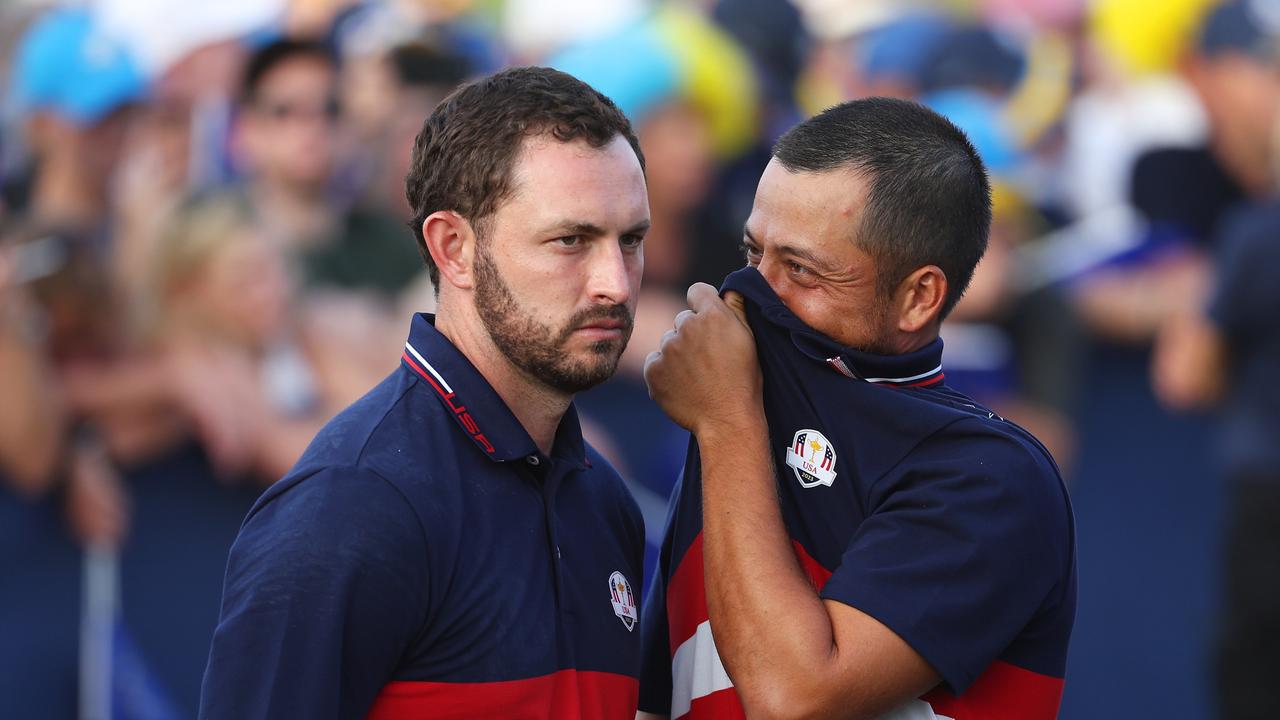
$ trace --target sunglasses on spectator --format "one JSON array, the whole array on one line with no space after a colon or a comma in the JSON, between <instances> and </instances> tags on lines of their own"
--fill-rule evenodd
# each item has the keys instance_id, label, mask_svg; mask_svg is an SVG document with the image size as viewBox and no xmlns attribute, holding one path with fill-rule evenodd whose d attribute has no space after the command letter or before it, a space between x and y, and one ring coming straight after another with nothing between
<instances>
[{"instance_id":1,"label":"sunglasses on spectator","mask_svg":"<svg viewBox=\"0 0 1280 720\"><path fill-rule=\"evenodd\" d=\"M285 121L296 119L319 117L332 121L338 119L341 114L341 106L336 97L330 97L320 104L283 101L279 102L259 101L256 105L259 111L274 120L279 121Z\"/></svg>"}]
</instances>

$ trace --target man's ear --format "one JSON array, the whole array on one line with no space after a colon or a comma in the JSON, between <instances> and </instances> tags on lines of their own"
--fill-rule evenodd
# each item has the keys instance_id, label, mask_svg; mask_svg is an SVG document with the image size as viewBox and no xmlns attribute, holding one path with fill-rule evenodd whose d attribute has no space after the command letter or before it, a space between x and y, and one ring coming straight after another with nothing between
<instances>
[{"instance_id":1,"label":"man's ear","mask_svg":"<svg viewBox=\"0 0 1280 720\"><path fill-rule=\"evenodd\" d=\"M916 269L901 282L895 294L895 305L898 311L897 330L906 333L916 333L941 320L941 311L946 299L948 288L946 276L940 268L933 264Z\"/></svg>"},{"instance_id":2,"label":"man's ear","mask_svg":"<svg viewBox=\"0 0 1280 720\"><path fill-rule=\"evenodd\" d=\"M423 222L422 231L426 246L439 271L441 283L447 283L460 289L471 289L474 283L473 264L476 241L475 231L470 222L454 211L437 211L428 216Z\"/></svg>"}]
</instances>

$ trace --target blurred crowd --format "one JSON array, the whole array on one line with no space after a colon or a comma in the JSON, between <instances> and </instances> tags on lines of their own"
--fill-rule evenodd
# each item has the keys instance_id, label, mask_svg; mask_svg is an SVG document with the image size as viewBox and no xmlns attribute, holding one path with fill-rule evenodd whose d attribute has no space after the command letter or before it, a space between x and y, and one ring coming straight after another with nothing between
<instances>
[{"instance_id":1,"label":"blurred crowd","mask_svg":"<svg viewBox=\"0 0 1280 720\"><path fill-rule=\"evenodd\" d=\"M1195 482L1230 487L1242 508L1280 508L1280 211L1272 207L1280 161L1280 1L1204 0L615 0L100 0L75 4L14 0L0 4L0 717L68 717L90 704L83 635L95 584L84 558L112 557L115 641L132 649L114 656L115 688L102 698L121 717L191 717L213 623L227 546L257 492L286 472L321 424L395 368L411 312L431 312L434 293L409 229L403 180L420 123L458 83L507 65L548 64L578 76L612 98L633 122L647 157L652 223L635 333L617 378L578 398L587 436L621 470L645 512L652 560L687 439L649 400L639 372L695 280L715 283L741 263L741 231L773 141L799 119L844 99L873 95L913 98L947 116L970 135L993 176L995 212L990 248L967 295L943 328L947 381L1040 436L1076 485L1128 481L1117 467L1149 467L1142 493L1160 495L1160 474L1205 471ZM1277 581L1280 535L1255 518L1248 540L1230 541L1224 560L1231 608L1254 602L1236 586ZM1269 621L1233 610L1220 635L1238 663L1216 683L1225 698L1248 658L1277 653L1280 635L1254 632ZM1063 716L1096 717L1071 705L1072 666ZM1082 552L1082 594L1093 580ZM1207 406L1215 416L1178 414Z\"/></svg>"}]
</instances>

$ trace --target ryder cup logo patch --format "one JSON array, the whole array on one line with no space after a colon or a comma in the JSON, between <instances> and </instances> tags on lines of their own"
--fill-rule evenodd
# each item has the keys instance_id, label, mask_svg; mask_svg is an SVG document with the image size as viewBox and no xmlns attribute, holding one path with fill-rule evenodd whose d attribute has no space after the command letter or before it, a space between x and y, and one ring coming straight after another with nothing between
<instances>
[{"instance_id":1,"label":"ryder cup logo patch","mask_svg":"<svg viewBox=\"0 0 1280 720\"><path fill-rule=\"evenodd\" d=\"M792 468L802 487L811 488L820 485L831 486L835 478L836 453L830 442L822 433L812 429L804 429L796 432L786 455L786 464Z\"/></svg>"},{"instance_id":2,"label":"ryder cup logo patch","mask_svg":"<svg viewBox=\"0 0 1280 720\"><path fill-rule=\"evenodd\" d=\"M638 619L637 606L630 584L621 572L615 571L609 577L610 592L613 609L628 631L632 631Z\"/></svg>"}]
</instances>

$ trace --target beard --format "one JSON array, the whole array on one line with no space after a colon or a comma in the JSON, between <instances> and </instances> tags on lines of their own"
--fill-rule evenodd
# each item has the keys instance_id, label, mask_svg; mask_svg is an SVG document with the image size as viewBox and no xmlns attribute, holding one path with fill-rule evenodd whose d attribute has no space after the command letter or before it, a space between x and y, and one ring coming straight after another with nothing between
<instances>
[{"instance_id":1,"label":"beard","mask_svg":"<svg viewBox=\"0 0 1280 720\"><path fill-rule=\"evenodd\" d=\"M477 248L475 268L475 299L478 315L497 348L514 365L536 381L563 393L574 394L598 385L613 375L631 334L633 321L631 313L625 305L595 306L578 311L559 329L542 324L520 305L481 242ZM614 320L623 324L621 339L594 342L576 354L567 347L575 330L598 320Z\"/></svg>"}]
</instances>

